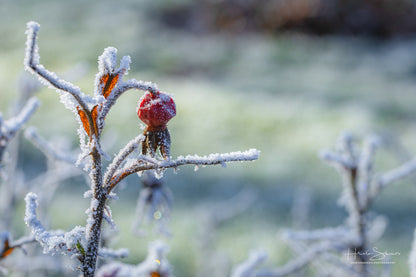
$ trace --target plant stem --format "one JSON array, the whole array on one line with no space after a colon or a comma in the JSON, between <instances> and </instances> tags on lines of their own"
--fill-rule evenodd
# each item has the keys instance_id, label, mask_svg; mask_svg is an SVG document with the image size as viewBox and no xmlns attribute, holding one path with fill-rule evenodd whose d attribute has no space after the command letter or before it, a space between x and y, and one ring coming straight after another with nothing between
<instances>
[{"instance_id":1,"label":"plant stem","mask_svg":"<svg viewBox=\"0 0 416 277\"><path fill-rule=\"evenodd\" d=\"M366 253L367 247L366 220L365 222L366 211L361 205L359 200L360 200L359 194L357 186L358 185L357 178L357 168L351 168L350 171L350 188L352 193L351 198L353 207L350 211L355 215L351 215L354 222L353 223L355 226L359 240L357 247L356 252L361 253ZM358 268L363 277L368 276L368 268L366 263L368 260L367 254L357 254L356 257L358 264Z\"/></svg>"},{"instance_id":2,"label":"plant stem","mask_svg":"<svg viewBox=\"0 0 416 277\"><path fill-rule=\"evenodd\" d=\"M84 277L94 277L96 267L102 224L107 197L106 191L102 185L102 169L101 156L96 147L93 147L92 152L92 180L93 198L91 199L91 203L89 217L87 223L87 242L86 253L82 263L82 270Z\"/></svg>"}]
</instances>

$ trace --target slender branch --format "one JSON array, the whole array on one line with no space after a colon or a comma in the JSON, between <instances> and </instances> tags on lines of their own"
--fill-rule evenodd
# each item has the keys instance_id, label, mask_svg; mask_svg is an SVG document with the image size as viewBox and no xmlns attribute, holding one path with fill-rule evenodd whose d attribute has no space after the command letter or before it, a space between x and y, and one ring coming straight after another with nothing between
<instances>
[{"instance_id":1,"label":"slender branch","mask_svg":"<svg viewBox=\"0 0 416 277\"><path fill-rule=\"evenodd\" d=\"M15 248L22 247L23 245L31 243L36 242L36 239L32 236L25 236L27 237L23 237L15 241L14 241L10 244L10 248Z\"/></svg>"},{"instance_id":2,"label":"slender branch","mask_svg":"<svg viewBox=\"0 0 416 277\"><path fill-rule=\"evenodd\" d=\"M30 127L26 129L25 133L25 137L34 145L45 154L46 157L51 158L55 160L63 161L70 164L74 165L76 163L77 159L74 157L69 154L71 153L63 153L62 151L58 151L52 147L52 145L42 137L40 136L35 127Z\"/></svg>"},{"instance_id":3,"label":"slender branch","mask_svg":"<svg viewBox=\"0 0 416 277\"><path fill-rule=\"evenodd\" d=\"M111 108L116 102L117 99L125 92L131 89L135 89L143 91L149 91L153 93L158 91L157 85L153 83L147 81L143 81L134 79L131 79L125 82L119 82L115 88L113 90L107 100L106 103L101 112L101 118L105 118Z\"/></svg>"},{"instance_id":4,"label":"slender branch","mask_svg":"<svg viewBox=\"0 0 416 277\"><path fill-rule=\"evenodd\" d=\"M307 251L302 254L295 259L290 261L283 266L271 269L265 270L260 270L255 273L254 277L281 277L286 276L289 274L295 273L303 268L307 265L319 255L328 251L328 250L335 249L342 247L342 246L326 242L318 243L309 247Z\"/></svg>"},{"instance_id":5,"label":"slender branch","mask_svg":"<svg viewBox=\"0 0 416 277\"><path fill-rule=\"evenodd\" d=\"M231 274L231 277L243 277L254 276L254 272L256 267L262 263L267 259L267 255L265 251L261 250L257 250L251 252L248 259L234 269Z\"/></svg>"},{"instance_id":6,"label":"slender branch","mask_svg":"<svg viewBox=\"0 0 416 277\"><path fill-rule=\"evenodd\" d=\"M144 137L143 135L140 135L136 137L136 138L132 140L122 149L120 151L114 158L112 162L108 167L106 172L104 176L104 184L106 184L110 183L111 179L116 171L126 158L138 148L141 141L143 141Z\"/></svg>"},{"instance_id":7,"label":"slender branch","mask_svg":"<svg viewBox=\"0 0 416 277\"><path fill-rule=\"evenodd\" d=\"M24 62L26 69L34 74L38 75L43 82L57 89L57 90L64 91L68 93L73 96L76 101L84 112L87 117L90 126L94 126L92 116L87 104L85 100L86 96L80 89L69 82L59 78L56 74L47 70L43 65L39 63L40 57L39 57L37 41L37 34L41 26L36 22L31 21L27 25L27 30L26 53L25 57Z\"/></svg>"},{"instance_id":8,"label":"slender branch","mask_svg":"<svg viewBox=\"0 0 416 277\"><path fill-rule=\"evenodd\" d=\"M82 271L85 277L93 277L95 273L99 247L99 243L101 235L101 229L107 198L107 194L102 185L102 168L101 157L95 145L96 142L94 138L91 145L92 149L91 158L92 156L92 165L91 176L92 182L91 187L93 191L93 197L89 208L86 232L87 245L84 259L82 261Z\"/></svg>"},{"instance_id":9,"label":"slender branch","mask_svg":"<svg viewBox=\"0 0 416 277\"><path fill-rule=\"evenodd\" d=\"M343 226L333 228L326 228L314 230L302 231L285 231L285 237L292 240L313 241L322 240L339 241L341 237L343 240L351 240L351 236L348 229Z\"/></svg>"},{"instance_id":10,"label":"slender branch","mask_svg":"<svg viewBox=\"0 0 416 277\"><path fill-rule=\"evenodd\" d=\"M115 173L115 175L111 181L108 186L109 192L122 180L128 176L135 173L142 171L159 169L176 168L183 165L212 165L221 164L224 166L226 162L245 161L252 161L257 160L260 154L259 150L253 149L243 152L234 152L222 154L212 154L208 156L187 156L185 157L181 156L174 160L167 160L159 161L161 160L152 159L152 163L144 163L140 160L127 167L122 169Z\"/></svg>"}]
</instances>

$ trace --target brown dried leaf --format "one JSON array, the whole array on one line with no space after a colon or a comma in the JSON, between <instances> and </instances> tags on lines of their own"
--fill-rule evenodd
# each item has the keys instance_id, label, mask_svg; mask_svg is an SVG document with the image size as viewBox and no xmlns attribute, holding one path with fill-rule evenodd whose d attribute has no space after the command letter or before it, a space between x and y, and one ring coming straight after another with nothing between
<instances>
[{"instance_id":1,"label":"brown dried leaf","mask_svg":"<svg viewBox=\"0 0 416 277\"><path fill-rule=\"evenodd\" d=\"M120 74L114 75L108 74L101 76L100 82L103 86L102 92L101 92L104 97L107 98L109 98L108 97L115 86L116 85Z\"/></svg>"},{"instance_id":2,"label":"brown dried leaf","mask_svg":"<svg viewBox=\"0 0 416 277\"><path fill-rule=\"evenodd\" d=\"M77 107L78 114L83 125L84 129L89 136L91 136L91 132L88 120L88 118L83 110L78 106Z\"/></svg>"},{"instance_id":3,"label":"brown dried leaf","mask_svg":"<svg viewBox=\"0 0 416 277\"><path fill-rule=\"evenodd\" d=\"M94 132L97 137L98 135L97 119L98 117L98 105L97 105L95 106L94 106L91 112L92 117L94 126Z\"/></svg>"},{"instance_id":4,"label":"brown dried leaf","mask_svg":"<svg viewBox=\"0 0 416 277\"><path fill-rule=\"evenodd\" d=\"M1 253L0 258L1 259L6 257L12 253L15 248L14 247L10 247L9 244L8 240L6 240L4 244L4 251Z\"/></svg>"}]
</instances>

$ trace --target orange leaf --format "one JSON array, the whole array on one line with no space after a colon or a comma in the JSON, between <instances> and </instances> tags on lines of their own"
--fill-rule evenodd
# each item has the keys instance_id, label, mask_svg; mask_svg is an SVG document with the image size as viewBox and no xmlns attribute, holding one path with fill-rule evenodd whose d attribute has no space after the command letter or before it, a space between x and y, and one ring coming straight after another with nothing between
<instances>
[{"instance_id":1,"label":"orange leaf","mask_svg":"<svg viewBox=\"0 0 416 277\"><path fill-rule=\"evenodd\" d=\"M100 83L103 84L102 95L107 99L113 89L117 83L119 76L119 74L115 75L108 74L104 75L103 75L100 80Z\"/></svg>"},{"instance_id":2,"label":"orange leaf","mask_svg":"<svg viewBox=\"0 0 416 277\"><path fill-rule=\"evenodd\" d=\"M150 277L161 277L161 275L157 272L151 272Z\"/></svg>"},{"instance_id":3,"label":"orange leaf","mask_svg":"<svg viewBox=\"0 0 416 277\"><path fill-rule=\"evenodd\" d=\"M8 249L4 251L2 255L1 254L0 258L4 258L11 254L13 252L14 248L8 248Z\"/></svg>"},{"instance_id":4,"label":"orange leaf","mask_svg":"<svg viewBox=\"0 0 416 277\"><path fill-rule=\"evenodd\" d=\"M95 106L94 106L91 112L92 117L94 126L94 132L97 137L98 135L98 129L97 124L98 110L97 112L98 105L97 105Z\"/></svg>"},{"instance_id":5,"label":"orange leaf","mask_svg":"<svg viewBox=\"0 0 416 277\"><path fill-rule=\"evenodd\" d=\"M78 106L77 107L78 114L80 117L80 119L83 125L84 129L89 136L91 136L91 132L89 124L88 119L84 111Z\"/></svg>"},{"instance_id":6,"label":"orange leaf","mask_svg":"<svg viewBox=\"0 0 416 277\"><path fill-rule=\"evenodd\" d=\"M4 244L4 250L2 254L1 252L0 259L3 258L7 257L9 255L13 252L14 248L15 247L10 248L9 245L9 243L7 239Z\"/></svg>"}]
</instances>

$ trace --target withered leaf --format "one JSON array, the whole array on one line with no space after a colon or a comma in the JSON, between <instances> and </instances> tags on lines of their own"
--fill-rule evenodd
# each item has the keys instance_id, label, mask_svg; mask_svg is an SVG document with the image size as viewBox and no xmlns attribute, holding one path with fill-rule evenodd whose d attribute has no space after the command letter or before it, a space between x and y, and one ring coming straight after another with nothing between
<instances>
[{"instance_id":1,"label":"withered leaf","mask_svg":"<svg viewBox=\"0 0 416 277\"><path fill-rule=\"evenodd\" d=\"M7 239L4 243L4 249L2 253L0 253L0 259L4 258L11 254L15 248L14 247L10 247L9 244L8 240Z\"/></svg>"},{"instance_id":2,"label":"withered leaf","mask_svg":"<svg viewBox=\"0 0 416 277\"><path fill-rule=\"evenodd\" d=\"M101 84L103 88L101 94L107 99L113 89L117 83L119 76L119 74L114 75L112 74L105 74L107 75L103 75L100 80L100 84Z\"/></svg>"},{"instance_id":3,"label":"withered leaf","mask_svg":"<svg viewBox=\"0 0 416 277\"><path fill-rule=\"evenodd\" d=\"M94 106L91 112L92 117L94 126L94 132L97 137L98 135L97 119L98 117L98 105L97 105L95 106Z\"/></svg>"},{"instance_id":4,"label":"withered leaf","mask_svg":"<svg viewBox=\"0 0 416 277\"><path fill-rule=\"evenodd\" d=\"M88 119L84 111L78 106L77 107L78 114L83 125L85 131L90 137L91 135L91 133L89 124Z\"/></svg>"},{"instance_id":5,"label":"withered leaf","mask_svg":"<svg viewBox=\"0 0 416 277\"><path fill-rule=\"evenodd\" d=\"M83 127L86 132L90 138L94 133L97 137L98 133L97 121L98 115L98 105L94 106L91 112L91 114L93 122L93 127L92 129L89 123L88 118L84 111L78 106L77 107L78 114L83 125Z\"/></svg>"}]
</instances>

